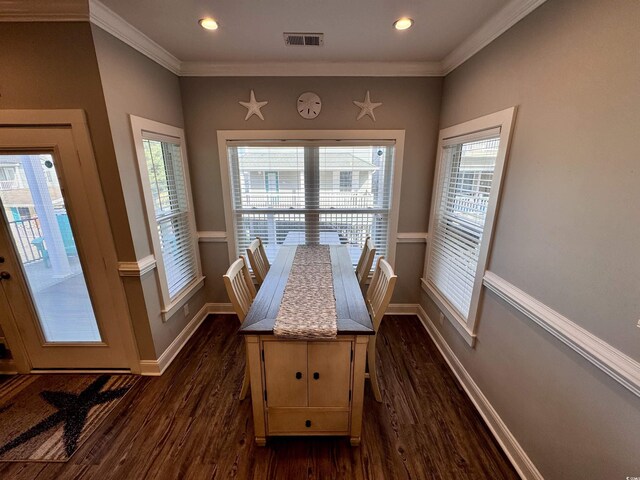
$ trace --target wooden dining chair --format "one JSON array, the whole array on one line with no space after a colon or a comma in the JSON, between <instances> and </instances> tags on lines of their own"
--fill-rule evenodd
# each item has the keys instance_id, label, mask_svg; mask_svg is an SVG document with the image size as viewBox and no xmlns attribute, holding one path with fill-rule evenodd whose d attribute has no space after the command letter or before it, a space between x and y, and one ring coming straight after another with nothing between
<instances>
[{"instance_id":1,"label":"wooden dining chair","mask_svg":"<svg viewBox=\"0 0 640 480\"><path fill-rule=\"evenodd\" d=\"M356 276L360 285L361 289L363 289L369 274L375 256L376 250L370 237L367 237L360 257L358 263L356 267Z\"/></svg>"},{"instance_id":2,"label":"wooden dining chair","mask_svg":"<svg viewBox=\"0 0 640 480\"><path fill-rule=\"evenodd\" d=\"M390 302L395 286L397 278L390 264L381 256L377 263L372 280L366 295L366 303L374 328L375 334L370 337L367 350L368 376L370 380L375 399L381 403L382 398L379 386L376 364L376 342L380 325L383 317Z\"/></svg>"},{"instance_id":3,"label":"wooden dining chair","mask_svg":"<svg viewBox=\"0 0 640 480\"><path fill-rule=\"evenodd\" d=\"M256 295L256 290L254 286L246 264L244 258L240 256L229 268L223 278L226 289L234 309L241 323L243 322ZM246 363L242 387L239 399L243 400L246 396L249 386L249 378L248 360Z\"/></svg>"},{"instance_id":4,"label":"wooden dining chair","mask_svg":"<svg viewBox=\"0 0 640 480\"><path fill-rule=\"evenodd\" d=\"M260 286L263 282L269 270L270 266L262 241L259 236L256 239L252 241L246 250L249 261L250 264L256 279Z\"/></svg>"}]
</instances>

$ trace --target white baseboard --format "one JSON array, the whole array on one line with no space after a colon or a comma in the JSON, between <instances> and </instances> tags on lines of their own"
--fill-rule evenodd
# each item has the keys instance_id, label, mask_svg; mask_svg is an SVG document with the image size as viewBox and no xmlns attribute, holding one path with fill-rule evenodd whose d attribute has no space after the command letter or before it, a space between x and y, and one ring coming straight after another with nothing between
<instances>
[{"instance_id":1,"label":"white baseboard","mask_svg":"<svg viewBox=\"0 0 640 480\"><path fill-rule=\"evenodd\" d=\"M419 304L415 304L395 303L397 304L390 303L386 311L386 314L391 315L418 315Z\"/></svg>"},{"instance_id":2,"label":"white baseboard","mask_svg":"<svg viewBox=\"0 0 640 480\"><path fill-rule=\"evenodd\" d=\"M210 304L205 304L185 327L182 331L159 357L158 360L140 360L140 371L141 375L152 376L158 376L162 375L199 327L211 312L209 310Z\"/></svg>"},{"instance_id":3,"label":"white baseboard","mask_svg":"<svg viewBox=\"0 0 640 480\"><path fill-rule=\"evenodd\" d=\"M150 376L161 376L209 314L234 314L233 308L230 303L206 303L198 312L182 331L157 360L140 360L140 371L141 375Z\"/></svg>"},{"instance_id":4,"label":"white baseboard","mask_svg":"<svg viewBox=\"0 0 640 480\"><path fill-rule=\"evenodd\" d=\"M140 360L139 365L140 363L140 375L147 376L159 376L164 372L160 368L158 360Z\"/></svg>"},{"instance_id":5,"label":"white baseboard","mask_svg":"<svg viewBox=\"0 0 640 480\"><path fill-rule=\"evenodd\" d=\"M417 314L429 334L452 371L500 445L521 477L526 480L543 480L542 476L493 407L456 356L424 310L419 304Z\"/></svg>"},{"instance_id":6,"label":"white baseboard","mask_svg":"<svg viewBox=\"0 0 640 480\"><path fill-rule=\"evenodd\" d=\"M10 359L1 359L0 362L0 374L5 375L14 375L18 373L14 360Z\"/></svg>"},{"instance_id":7,"label":"white baseboard","mask_svg":"<svg viewBox=\"0 0 640 480\"><path fill-rule=\"evenodd\" d=\"M212 314L218 313L219 314L235 314L233 307L231 303L210 303L206 305L208 305L209 313Z\"/></svg>"}]
</instances>

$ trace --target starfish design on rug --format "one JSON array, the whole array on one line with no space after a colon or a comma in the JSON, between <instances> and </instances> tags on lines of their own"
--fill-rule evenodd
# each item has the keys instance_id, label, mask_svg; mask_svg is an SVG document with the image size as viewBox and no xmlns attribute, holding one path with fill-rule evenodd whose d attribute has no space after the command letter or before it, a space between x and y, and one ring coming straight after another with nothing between
<instances>
[{"instance_id":1,"label":"starfish design on rug","mask_svg":"<svg viewBox=\"0 0 640 480\"><path fill-rule=\"evenodd\" d=\"M64 427L63 437L66 454L70 457L74 452L90 411L94 406L115 400L125 395L131 387L126 387L104 391L100 391L110 379L110 375L101 375L84 390L77 394L58 391L44 391L39 394L46 401L59 411L50 415L0 448L0 455L30 440L38 435L63 423Z\"/></svg>"}]
</instances>

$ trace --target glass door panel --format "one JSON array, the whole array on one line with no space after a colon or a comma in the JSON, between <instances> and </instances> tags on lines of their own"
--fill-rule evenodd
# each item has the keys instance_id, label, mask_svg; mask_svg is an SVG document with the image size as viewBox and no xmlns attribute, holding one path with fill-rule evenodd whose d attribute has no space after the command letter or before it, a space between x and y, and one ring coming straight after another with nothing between
<instances>
[{"instance_id":1,"label":"glass door panel","mask_svg":"<svg viewBox=\"0 0 640 480\"><path fill-rule=\"evenodd\" d=\"M42 334L46 343L93 342L102 342L71 225L56 170L55 160L51 154L8 155L2 154L0 158L0 200L9 229L37 315Z\"/></svg>"}]
</instances>

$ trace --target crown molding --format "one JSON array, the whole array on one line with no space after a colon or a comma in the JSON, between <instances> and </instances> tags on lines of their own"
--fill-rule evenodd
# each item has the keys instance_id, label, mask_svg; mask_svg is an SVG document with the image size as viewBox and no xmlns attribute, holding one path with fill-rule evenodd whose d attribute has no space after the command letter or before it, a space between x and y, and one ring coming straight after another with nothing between
<instances>
[{"instance_id":1,"label":"crown molding","mask_svg":"<svg viewBox=\"0 0 640 480\"><path fill-rule=\"evenodd\" d=\"M317 77L328 76L365 76L384 77L388 76L411 77L442 76L442 68L440 62L271 62L253 63L181 62L180 76L313 76Z\"/></svg>"},{"instance_id":2,"label":"crown molding","mask_svg":"<svg viewBox=\"0 0 640 480\"><path fill-rule=\"evenodd\" d=\"M100 2L96 0L89 0L89 13L90 21L146 56L175 74L179 76L181 63L179 59L174 56L161 46Z\"/></svg>"},{"instance_id":3,"label":"crown molding","mask_svg":"<svg viewBox=\"0 0 640 480\"><path fill-rule=\"evenodd\" d=\"M90 21L175 74L181 76L207 77L228 76L333 76L416 77L445 76L467 60L547 0L512 0L459 45L440 62L253 62L199 62L181 61L161 46L97 0L89 0L89 17ZM18 5L22 2L16 0L0 0L0 5L4 1L12 5ZM24 16L23 21L35 21L33 16Z\"/></svg>"},{"instance_id":4,"label":"crown molding","mask_svg":"<svg viewBox=\"0 0 640 480\"><path fill-rule=\"evenodd\" d=\"M442 76L447 75L490 43L542 4L547 0L512 0L490 18L479 28L467 38L443 59L442 64Z\"/></svg>"},{"instance_id":5,"label":"crown molding","mask_svg":"<svg viewBox=\"0 0 640 480\"><path fill-rule=\"evenodd\" d=\"M85 2L76 0L59 0L55 1L39 0L27 2L23 0L0 0L0 22L76 22L89 20L89 11Z\"/></svg>"}]
</instances>

